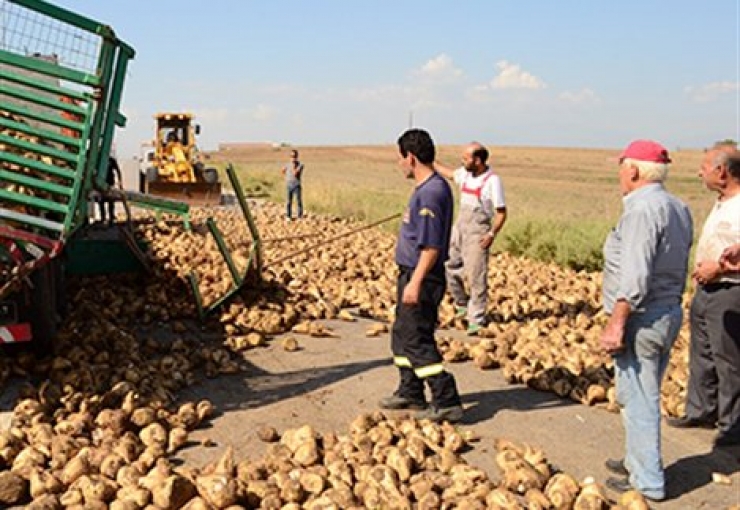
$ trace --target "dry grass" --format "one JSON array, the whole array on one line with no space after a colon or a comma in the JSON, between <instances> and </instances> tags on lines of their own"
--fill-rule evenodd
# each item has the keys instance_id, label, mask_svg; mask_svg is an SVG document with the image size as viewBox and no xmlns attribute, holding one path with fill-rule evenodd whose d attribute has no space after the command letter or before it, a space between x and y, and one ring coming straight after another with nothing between
<instances>
[{"instance_id":1,"label":"dry grass","mask_svg":"<svg viewBox=\"0 0 740 510\"><path fill-rule=\"evenodd\" d=\"M510 219L498 248L579 268L598 269L601 263L601 245L606 234L618 218L622 207L616 172L618 150L544 148L540 147L491 147L491 161L503 179ZM355 218L361 221L372 221L403 210L413 183L403 178L397 164L396 147L390 146L300 147L300 158L306 166L304 177L304 203L307 209ZM279 170L288 158L290 148L257 146L211 154L214 162L234 164L247 187L264 193L275 201L284 201L284 188ZM702 185L697 175L702 153L696 149L672 152L673 163L667 188L690 205L698 231L715 198ZM441 146L437 159L450 166L458 164L462 146Z\"/></svg>"}]
</instances>

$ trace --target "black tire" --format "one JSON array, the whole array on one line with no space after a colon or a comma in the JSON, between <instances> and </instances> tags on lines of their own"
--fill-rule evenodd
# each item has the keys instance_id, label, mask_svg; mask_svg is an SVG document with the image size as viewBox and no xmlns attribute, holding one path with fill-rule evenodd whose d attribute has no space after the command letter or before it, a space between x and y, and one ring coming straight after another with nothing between
<instances>
[{"instance_id":1,"label":"black tire","mask_svg":"<svg viewBox=\"0 0 740 510\"><path fill-rule=\"evenodd\" d=\"M151 183L151 182L155 182L157 181L159 177L159 173L157 168L155 167L148 167L146 170L146 182Z\"/></svg>"},{"instance_id":2,"label":"black tire","mask_svg":"<svg viewBox=\"0 0 740 510\"><path fill-rule=\"evenodd\" d=\"M203 181L209 184L214 184L219 182L219 178L217 169L213 168L205 168L203 171Z\"/></svg>"},{"instance_id":3,"label":"black tire","mask_svg":"<svg viewBox=\"0 0 740 510\"><path fill-rule=\"evenodd\" d=\"M58 296L58 286L64 284L57 281L55 264L51 263L34 272L31 276L33 287L30 291L30 305L28 311L28 319L31 324L33 348L34 353L39 357L46 357L54 354L54 344L57 334L57 328L60 318L57 302Z\"/></svg>"},{"instance_id":4,"label":"black tire","mask_svg":"<svg viewBox=\"0 0 740 510\"><path fill-rule=\"evenodd\" d=\"M197 183L198 182L204 181L203 173L205 169L205 165L201 162L200 161L193 164L193 169Z\"/></svg>"},{"instance_id":5,"label":"black tire","mask_svg":"<svg viewBox=\"0 0 740 510\"><path fill-rule=\"evenodd\" d=\"M56 258L51 262L52 266L54 290L55 290L55 307L58 317L59 322L63 321L67 316L69 312L69 306L67 298L67 279L65 259L65 255Z\"/></svg>"}]
</instances>

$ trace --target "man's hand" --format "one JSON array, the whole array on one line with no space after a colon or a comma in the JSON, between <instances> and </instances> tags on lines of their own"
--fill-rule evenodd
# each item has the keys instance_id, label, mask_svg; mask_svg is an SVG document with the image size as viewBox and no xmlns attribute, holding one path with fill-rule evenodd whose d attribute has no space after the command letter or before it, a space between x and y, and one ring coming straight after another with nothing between
<instances>
[{"instance_id":1,"label":"man's hand","mask_svg":"<svg viewBox=\"0 0 740 510\"><path fill-rule=\"evenodd\" d=\"M489 248L492 244L495 238L494 234L490 232L486 232L479 240L479 244L481 248L481 249L485 250Z\"/></svg>"},{"instance_id":2,"label":"man's hand","mask_svg":"<svg viewBox=\"0 0 740 510\"><path fill-rule=\"evenodd\" d=\"M417 305L419 301L420 285L416 284L412 281L410 281L404 288L402 296L402 302L404 305L408 305L412 306Z\"/></svg>"},{"instance_id":3,"label":"man's hand","mask_svg":"<svg viewBox=\"0 0 740 510\"><path fill-rule=\"evenodd\" d=\"M625 349L625 341L624 337L625 325L631 312L630 306L625 300L621 299L615 303L614 308L607 324L602 332L600 339L600 346L608 353L614 355Z\"/></svg>"},{"instance_id":4,"label":"man's hand","mask_svg":"<svg viewBox=\"0 0 740 510\"><path fill-rule=\"evenodd\" d=\"M609 323L602 332L600 339L600 347L610 354L615 354L625 349L624 340L624 331L623 327L614 325Z\"/></svg>"},{"instance_id":5,"label":"man's hand","mask_svg":"<svg viewBox=\"0 0 740 510\"><path fill-rule=\"evenodd\" d=\"M719 261L720 266L723 271L740 271L740 242L725 249L721 255Z\"/></svg>"},{"instance_id":6,"label":"man's hand","mask_svg":"<svg viewBox=\"0 0 740 510\"><path fill-rule=\"evenodd\" d=\"M425 247L420 250L419 260L409 281L403 289L402 298L402 304L412 306L419 304L419 298L421 291L422 283L424 279L434 265L437 259L439 251L437 248Z\"/></svg>"},{"instance_id":7,"label":"man's hand","mask_svg":"<svg viewBox=\"0 0 740 510\"><path fill-rule=\"evenodd\" d=\"M710 261L701 261L696 264L691 276L695 283L702 285L709 283L721 274L720 262Z\"/></svg>"}]
</instances>

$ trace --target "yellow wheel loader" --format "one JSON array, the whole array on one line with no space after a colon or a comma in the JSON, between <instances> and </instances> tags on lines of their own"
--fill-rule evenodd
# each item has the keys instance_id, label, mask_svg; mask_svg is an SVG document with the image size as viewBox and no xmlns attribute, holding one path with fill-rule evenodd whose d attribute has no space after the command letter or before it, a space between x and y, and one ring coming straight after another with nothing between
<instances>
[{"instance_id":1,"label":"yellow wheel loader","mask_svg":"<svg viewBox=\"0 0 740 510\"><path fill-rule=\"evenodd\" d=\"M196 144L196 137L200 132L200 126L194 123L194 116L189 113L157 113L155 117L156 127L153 145L150 152L142 157L140 171L140 191L145 194L178 200L196 206L219 205L222 200L222 191L217 170L213 168L207 168L202 160L202 156Z\"/></svg>"}]
</instances>

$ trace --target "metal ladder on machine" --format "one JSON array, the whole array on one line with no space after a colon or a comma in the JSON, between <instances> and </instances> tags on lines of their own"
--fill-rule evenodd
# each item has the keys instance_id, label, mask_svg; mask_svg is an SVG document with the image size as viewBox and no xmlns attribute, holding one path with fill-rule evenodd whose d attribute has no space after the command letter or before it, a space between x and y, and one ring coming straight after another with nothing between
<instances>
[{"instance_id":1,"label":"metal ladder on machine","mask_svg":"<svg viewBox=\"0 0 740 510\"><path fill-rule=\"evenodd\" d=\"M107 162L115 127L125 125L126 119L118 112L128 63L135 55L133 48L117 38L110 27L40 0L9 0L3 6L3 17L7 24L7 36L0 50L0 142L4 149L0 152L0 242L7 259L14 264L12 281L0 290L0 296L16 287L16 283L47 264L61 253L70 239L87 221L87 196ZM71 58L83 54L86 58Z\"/></svg>"},{"instance_id":2,"label":"metal ladder on machine","mask_svg":"<svg viewBox=\"0 0 740 510\"><path fill-rule=\"evenodd\" d=\"M252 242L247 263L242 275L237 268L221 233L212 217L206 219L206 226L216 242L217 246L227 265L232 281L232 286L226 294L206 307L199 289L197 275L191 271L188 276L189 281L201 319L226 303L241 291L250 280L250 275L260 278L262 270L261 239L252 215L247 203L245 194L233 167L230 163L225 170L235 194L238 204L245 219L252 238Z\"/></svg>"}]
</instances>

